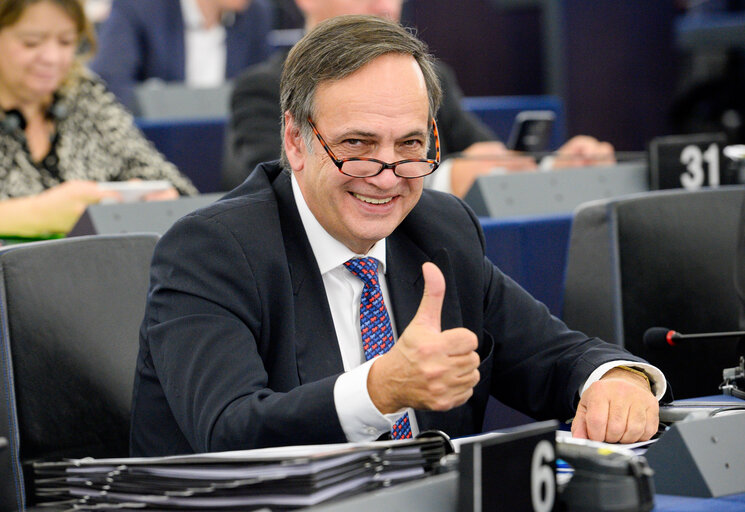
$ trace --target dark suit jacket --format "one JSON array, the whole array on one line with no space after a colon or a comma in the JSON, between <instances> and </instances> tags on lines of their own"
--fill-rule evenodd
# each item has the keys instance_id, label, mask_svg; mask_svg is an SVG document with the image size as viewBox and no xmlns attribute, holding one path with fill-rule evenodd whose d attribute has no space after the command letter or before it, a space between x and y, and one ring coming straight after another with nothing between
<instances>
[{"instance_id":1,"label":"dark suit jacket","mask_svg":"<svg viewBox=\"0 0 745 512\"><path fill-rule=\"evenodd\" d=\"M289 175L275 162L259 166L241 186L216 203L182 219L162 237L155 250L134 389L131 448L134 456L242 449L280 445L345 442L334 404L333 388L343 366L322 279L295 205ZM579 387L599 364L620 358L640 360L621 349L570 330L541 304L491 264L484 254L484 238L477 219L464 203L452 196L426 190L417 206L387 239L387 277L396 325L401 333L414 316L423 294L422 263L431 260L441 268L448 284L442 315L442 329L464 326L478 335L481 379L468 403L447 412L416 411L418 424L422 430L438 428L456 437L480 431L489 394L537 419L572 417Z\"/></svg>"},{"instance_id":2,"label":"dark suit jacket","mask_svg":"<svg viewBox=\"0 0 745 512\"><path fill-rule=\"evenodd\" d=\"M283 64L289 50L284 50L273 55L268 61L251 67L236 78L234 90L231 99L231 118L228 125L222 180L222 189L229 190L239 185L258 164L279 158L281 146L281 116L279 95L280 81ZM497 136L471 113L463 110L461 106L462 93L451 69L439 61L436 68L443 91L443 100L437 115L437 120L443 158L450 153L462 151L475 142L497 140Z\"/></svg>"},{"instance_id":3,"label":"dark suit jacket","mask_svg":"<svg viewBox=\"0 0 745 512\"><path fill-rule=\"evenodd\" d=\"M185 78L185 57L184 24L179 0L114 0L110 15L101 27L98 40L98 51L90 67L102 77L121 102L131 109L135 104L133 89L136 84L154 77L169 82L182 82ZM267 42L267 35L273 25L273 9L270 0L253 0L247 10L236 14L234 21L226 27L226 45L227 51L226 78L232 78L247 67L264 60L271 54L271 48Z\"/></svg>"}]
</instances>

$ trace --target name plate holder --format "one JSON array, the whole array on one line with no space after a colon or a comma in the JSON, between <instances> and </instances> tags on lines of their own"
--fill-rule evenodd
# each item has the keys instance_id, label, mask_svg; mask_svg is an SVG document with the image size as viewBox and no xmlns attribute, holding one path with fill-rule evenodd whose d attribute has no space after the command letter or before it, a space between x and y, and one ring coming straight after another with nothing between
<instances>
[{"instance_id":1,"label":"name plate holder","mask_svg":"<svg viewBox=\"0 0 745 512\"><path fill-rule=\"evenodd\" d=\"M481 512L503 510L531 510L537 512L548 512L554 509L557 499L557 488L555 474L556 444L555 437L559 422L553 420L529 424L496 433L491 433L460 440L458 512Z\"/></svg>"},{"instance_id":2,"label":"name plate holder","mask_svg":"<svg viewBox=\"0 0 745 512\"><path fill-rule=\"evenodd\" d=\"M738 177L736 169L729 165L723 151L728 139L723 133L679 135L656 137L649 143L650 190L681 188L692 190L698 190L704 187L738 184Z\"/></svg>"}]
</instances>

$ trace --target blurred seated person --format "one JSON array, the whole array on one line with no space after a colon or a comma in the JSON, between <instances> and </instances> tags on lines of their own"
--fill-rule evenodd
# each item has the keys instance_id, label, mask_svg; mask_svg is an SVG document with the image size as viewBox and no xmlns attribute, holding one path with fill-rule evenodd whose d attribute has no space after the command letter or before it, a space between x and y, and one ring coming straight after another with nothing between
<instances>
[{"instance_id":1,"label":"blurred seated person","mask_svg":"<svg viewBox=\"0 0 745 512\"><path fill-rule=\"evenodd\" d=\"M278 158L281 146L278 128L281 117L279 107L279 85L283 64L289 50L277 52L264 63L249 68L236 79L231 101L231 118L228 125L226 154L223 167L222 188L228 190L240 184L258 163ZM463 198L479 175L491 173L496 166L512 171L535 170L537 165L534 159L508 151L493 131L461 107L462 94L452 70L441 61L437 61L436 70L443 89L443 98L437 117L442 153L444 157L458 152L463 158L445 160L436 174L426 179L425 184L430 188L453 193ZM347 14L367 14L400 21L403 0L370 0L350 2L341 2L337 0L296 0L297 7L304 13L308 32L324 19ZM577 136L559 149L560 158L554 160L553 167L585 165L592 163L613 161L614 150L611 145L587 136Z\"/></svg>"},{"instance_id":2,"label":"blurred seated person","mask_svg":"<svg viewBox=\"0 0 745 512\"><path fill-rule=\"evenodd\" d=\"M0 231L4 234L30 235L68 232L88 204L96 203L105 197L116 198L117 194L99 189L97 181L169 180L174 188L149 195L150 200L169 199L198 192L191 182L157 152L134 125L132 117L106 89L104 84L82 65L83 55L75 56L82 44L91 49L94 39L80 0L4 0L0 5L0 198L2 202Z\"/></svg>"},{"instance_id":3,"label":"blurred seated person","mask_svg":"<svg viewBox=\"0 0 745 512\"><path fill-rule=\"evenodd\" d=\"M221 85L247 67L266 59L272 51L266 38L273 25L273 11L270 0L114 0L108 18L101 26L99 37L99 51L90 67L102 77L121 102L131 109L135 108L134 87L152 78L168 82L182 82L195 87L212 87Z\"/></svg>"}]
</instances>

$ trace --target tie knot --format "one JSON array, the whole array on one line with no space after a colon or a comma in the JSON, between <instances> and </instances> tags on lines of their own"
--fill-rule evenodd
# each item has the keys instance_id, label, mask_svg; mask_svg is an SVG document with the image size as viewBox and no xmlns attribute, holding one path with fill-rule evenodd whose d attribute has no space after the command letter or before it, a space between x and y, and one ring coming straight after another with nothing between
<instances>
[{"instance_id":1,"label":"tie knot","mask_svg":"<svg viewBox=\"0 0 745 512\"><path fill-rule=\"evenodd\" d=\"M375 284L377 283L377 275L378 261L374 258L368 257L366 258L353 258L344 263L344 266L353 274L365 282Z\"/></svg>"}]
</instances>

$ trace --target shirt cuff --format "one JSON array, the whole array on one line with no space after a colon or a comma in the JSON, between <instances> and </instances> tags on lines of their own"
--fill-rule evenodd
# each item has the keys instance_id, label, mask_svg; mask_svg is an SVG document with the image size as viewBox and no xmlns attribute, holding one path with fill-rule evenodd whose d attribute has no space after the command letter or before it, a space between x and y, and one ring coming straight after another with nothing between
<instances>
[{"instance_id":1,"label":"shirt cuff","mask_svg":"<svg viewBox=\"0 0 745 512\"><path fill-rule=\"evenodd\" d=\"M588 387L599 380L611 369L620 366L628 366L643 371L649 379L653 392L658 401L662 398L666 391L667 383L663 373L657 368L651 364L634 361L617 360L605 363L594 370L590 375L580 390L580 397Z\"/></svg>"},{"instance_id":2,"label":"shirt cuff","mask_svg":"<svg viewBox=\"0 0 745 512\"><path fill-rule=\"evenodd\" d=\"M337 413L341 426L349 442L365 442L375 440L381 435L390 431L392 426L406 411L402 411L386 415L381 413L372 402L367 389L367 380L370 369L376 359L371 359L363 364L341 375L336 381L334 388L334 400Z\"/></svg>"}]
</instances>

